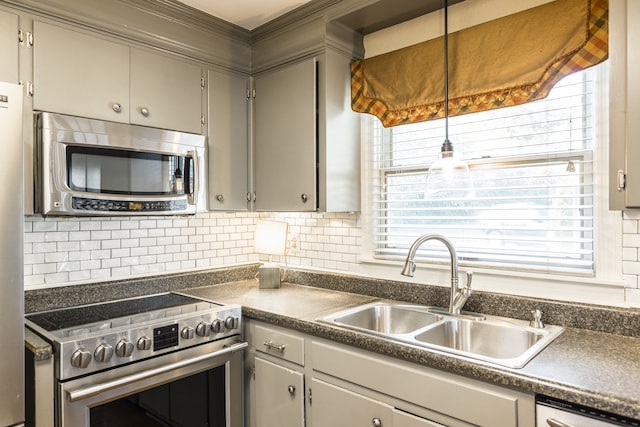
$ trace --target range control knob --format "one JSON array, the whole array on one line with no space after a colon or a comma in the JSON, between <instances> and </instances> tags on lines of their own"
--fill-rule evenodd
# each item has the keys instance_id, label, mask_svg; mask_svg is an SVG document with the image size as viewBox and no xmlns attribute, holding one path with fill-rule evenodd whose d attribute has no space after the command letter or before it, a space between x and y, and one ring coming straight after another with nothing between
<instances>
[{"instance_id":1,"label":"range control knob","mask_svg":"<svg viewBox=\"0 0 640 427\"><path fill-rule=\"evenodd\" d=\"M78 368L87 368L90 362L91 362L92 356L90 352L84 349L78 349L74 351L71 357L71 366Z\"/></svg>"},{"instance_id":2,"label":"range control knob","mask_svg":"<svg viewBox=\"0 0 640 427\"><path fill-rule=\"evenodd\" d=\"M196 327L196 334L201 337L205 337L209 335L211 330L211 326L209 323L205 322L200 322Z\"/></svg>"},{"instance_id":3,"label":"range control knob","mask_svg":"<svg viewBox=\"0 0 640 427\"><path fill-rule=\"evenodd\" d=\"M102 343L95 349L94 353L94 357L97 362L101 362L106 363L110 361L114 353L114 349L110 344Z\"/></svg>"},{"instance_id":4,"label":"range control knob","mask_svg":"<svg viewBox=\"0 0 640 427\"><path fill-rule=\"evenodd\" d=\"M143 336L139 338L137 342L137 346L138 350L150 350L152 345L152 341L149 337L145 336Z\"/></svg>"},{"instance_id":5,"label":"range control knob","mask_svg":"<svg viewBox=\"0 0 640 427\"><path fill-rule=\"evenodd\" d=\"M222 331L223 321L219 319L215 319L212 323L211 325L212 333L218 333Z\"/></svg>"},{"instance_id":6,"label":"range control knob","mask_svg":"<svg viewBox=\"0 0 640 427\"><path fill-rule=\"evenodd\" d=\"M225 320L225 327L230 330L237 329L239 326L239 319L236 317L229 315Z\"/></svg>"},{"instance_id":7,"label":"range control knob","mask_svg":"<svg viewBox=\"0 0 640 427\"><path fill-rule=\"evenodd\" d=\"M133 354L134 347L133 343L127 339L122 338L116 345L116 355L119 357L129 357Z\"/></svg>"},{"instance_id":8,"label":"range control knob","mask_svg":"<svg viewBox=\"0 0 640 427\"><path fill-rule=\"evenodd\" d=\"M193 339L194 337L195 329L189 326L185 326L181 331L181 337L184 339Z\"/></svg>"}]
</instances>

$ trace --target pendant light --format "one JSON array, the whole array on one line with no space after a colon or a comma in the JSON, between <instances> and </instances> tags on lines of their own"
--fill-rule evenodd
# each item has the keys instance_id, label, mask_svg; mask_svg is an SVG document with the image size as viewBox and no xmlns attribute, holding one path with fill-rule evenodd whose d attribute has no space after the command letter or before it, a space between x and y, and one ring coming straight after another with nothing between
<instances>
[{"instance_id":1,"label":"pendant light","mask_svg":"<svg viewBox=\"0 0 640 427\"><path fill-rule=\"evenodd\" d=\"M441 159L432 164L427 175L426 184L426 196L429 198L455 198L457 199L474 197L474 190L473 183L469 169L466 163L456 158L453 149L453 145L449 139L449 93L448 82L449 78L448 67L448 0L444 0L444 96L445 130L445 139L441 147Z\"/></svg>"}]
</instances>

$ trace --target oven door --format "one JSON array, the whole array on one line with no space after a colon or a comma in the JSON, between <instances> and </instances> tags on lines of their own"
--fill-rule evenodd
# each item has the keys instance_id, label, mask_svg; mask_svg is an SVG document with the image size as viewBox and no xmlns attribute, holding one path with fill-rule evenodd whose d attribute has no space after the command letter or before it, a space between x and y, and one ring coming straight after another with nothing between
<instances>
[{"instance_id":1,"label":"oven door","mask_svg":"<svg viewBox=\"0 0 640 427\"><path fill-rule=\"evenodd\" d=\"M194 347L114 369L61 383L58 387L56 423L57 427L91 427L114 426L125 427L182 426L241 427L243 414L243 382L242 378L243 350L248 343L223 340Z\"/></svg>"}]
</instances>

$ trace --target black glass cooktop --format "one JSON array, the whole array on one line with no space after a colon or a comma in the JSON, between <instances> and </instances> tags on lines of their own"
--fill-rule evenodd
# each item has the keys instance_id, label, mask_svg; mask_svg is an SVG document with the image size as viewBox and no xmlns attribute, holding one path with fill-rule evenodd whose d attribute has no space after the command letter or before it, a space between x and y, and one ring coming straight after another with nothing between
<instances>
[{"instance_id":1,"label":"black glass cooktop","mask_svg":"<svg viewBox=\"0 0 640 427\"><path fill-rule=\"evenodd\" d=\"M202 302L202 300L186 296L170 293L131 299L121 300L99 304L67 308L51 311L31 314L26 316L27 319L47 331L54 331L91 324L108 321L112 319L129 316L195 303Z\"/></svg>"}]
</instances>

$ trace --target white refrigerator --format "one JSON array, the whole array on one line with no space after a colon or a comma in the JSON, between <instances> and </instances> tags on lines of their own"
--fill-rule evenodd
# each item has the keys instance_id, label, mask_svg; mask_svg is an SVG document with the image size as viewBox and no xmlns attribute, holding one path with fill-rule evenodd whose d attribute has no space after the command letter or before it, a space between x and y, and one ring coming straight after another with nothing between
<instances>
[{"instance_id":1,"label":"white refrigerator","mask_svg":"<svg viewBox=\"0 0 640 427\"><path fill-rule=\"evenodd\" d=\"M0 362L0 426L12 426L23 425L25 419L24 400L24 306L23 283L23 174L22 111L23 95L22 86L0 82L0 309L0 342L2 346L2 356Z\"/></svg>"}]
</instances>

